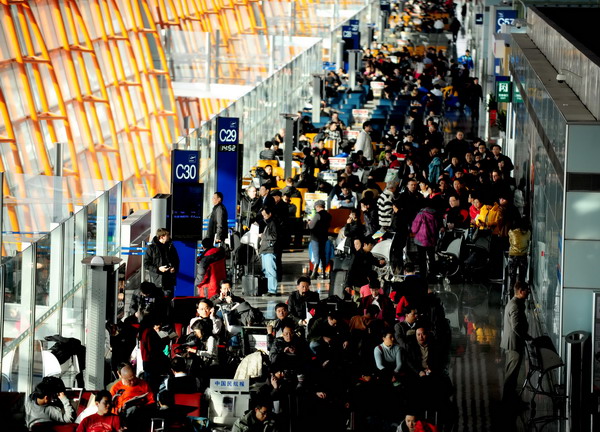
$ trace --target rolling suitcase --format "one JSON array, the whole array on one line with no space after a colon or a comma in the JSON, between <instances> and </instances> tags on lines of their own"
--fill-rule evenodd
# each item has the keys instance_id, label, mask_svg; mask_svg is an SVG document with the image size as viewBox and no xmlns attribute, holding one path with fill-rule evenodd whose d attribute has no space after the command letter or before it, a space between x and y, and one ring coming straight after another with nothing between
<instances>
[{"instance_id":1,"label":"rolling suitcase","mask_svg":"<svg viewBox=\"0 0 600 432\"><path fill-rule=\"evenodd\" d=\"M258 276L250 275L244 275L242 278L242 292L244 296L258 296L259 286L259 280Z\"/></svg>"}]
</instances>

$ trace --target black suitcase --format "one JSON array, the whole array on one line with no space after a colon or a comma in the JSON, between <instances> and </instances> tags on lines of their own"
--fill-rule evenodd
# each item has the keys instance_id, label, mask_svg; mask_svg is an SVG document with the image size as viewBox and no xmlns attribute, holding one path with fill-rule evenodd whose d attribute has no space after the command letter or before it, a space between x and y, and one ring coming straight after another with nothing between
<instances>
[{"instance_id":1,"label":"black suitcase","mask_svg":"<svg viewBox=\"0 0 600 432\"><path fill-rule=\"evenodd\" d=\"M331 296L335 295L343 299L345 295L344 296L348 273L346 270L335 270L331 272L330 282L330 286L329 295Z\"/></svg>"},{"instance_id":2,"label":"black suitcase","mask_svg":"<svg viewBox=\"0 0 600 432\"><path fill-rule=\"evenodd\" d=\"M259 280L258 276L250 275L244 275L242 278L242 294L245 296L258 296L259 286Z\"/></svg>"}]
</instances>

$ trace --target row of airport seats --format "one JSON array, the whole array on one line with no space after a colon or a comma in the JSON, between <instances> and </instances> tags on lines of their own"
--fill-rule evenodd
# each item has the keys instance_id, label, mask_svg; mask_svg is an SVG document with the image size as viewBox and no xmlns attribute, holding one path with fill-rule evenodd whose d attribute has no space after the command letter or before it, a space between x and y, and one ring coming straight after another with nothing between
<instances>
[{"instance_id":1,"label":"row of airport seats","mask_svg":"<svg viewBox=\"0 0 600 432\"><path fill-rule=\"evenodd\" d=\"M366 102L369 89L369 85L362 85L359 90L344 93L340 93L336 96L327 99L327 105L332 109L339 113L339 117L349 128L354 122L352 114L352 109L361 109ZM323 128L327 123L329 118L325 117L319 122L313 124L317 128Z\"/></svg>"},{"instance_id":2,"label":"row of airport seats","mask_svg":"<svg viewBox=\"0 0 600 432\"><path fill-rule=\"evenodd\" d=\"M385 131L387 131L391 125L395 125L401 131L405 122L406 114L410 106L410 100L402 99L392 101L388 99L380 99L372 112L370 120L373 128L373 133L372 135L373 141L380 141Z\"/></svg>"}]
</instances>

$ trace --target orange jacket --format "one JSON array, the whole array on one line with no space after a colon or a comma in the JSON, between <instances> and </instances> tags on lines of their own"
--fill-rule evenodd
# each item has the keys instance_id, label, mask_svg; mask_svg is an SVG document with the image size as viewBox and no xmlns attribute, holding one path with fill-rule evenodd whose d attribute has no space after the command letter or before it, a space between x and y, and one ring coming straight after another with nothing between
<instances>
[{"instance_id":1,"label":"orange jacket","mask_svg":"<svg viewBox=\"0 0 600 432\"><path fill-rule=\"evenodd\" d=\"M124 403L133 398L144 394L145 393L149 393L146 397L146 404L151 404L155 403L154 395L146 381L138 379L136 385L130 386L123 384L121 380L114 384L110 391L111 395L115 396L118 392L123 391L116 399L114 407L117 412L123 407Z\"/></svg>"}]
</instances>

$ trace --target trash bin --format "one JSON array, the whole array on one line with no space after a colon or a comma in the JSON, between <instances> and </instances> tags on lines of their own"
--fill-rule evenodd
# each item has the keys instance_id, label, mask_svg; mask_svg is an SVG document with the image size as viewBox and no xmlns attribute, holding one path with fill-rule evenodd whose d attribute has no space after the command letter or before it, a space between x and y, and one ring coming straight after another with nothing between
<instances>
[{"instance_id":1,"label":"trash bin","mask_svg":"<svg viewBox=\"0 0 600 432\"><path fill-rule=\"evenodd\" d=\"M565 336L566 348L566 389L568 400L568 417L570 425L568 429L572 432L586 432L590 430L591 424L591 368L591 342L590 333L585 331L574 331Z\"/></svg>"}]
</instances>

